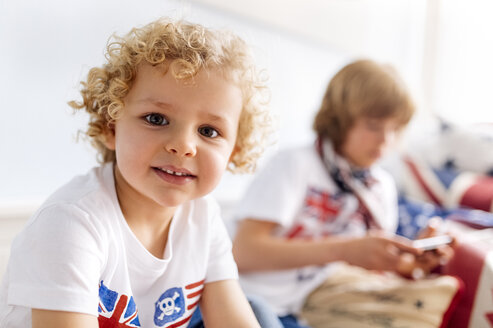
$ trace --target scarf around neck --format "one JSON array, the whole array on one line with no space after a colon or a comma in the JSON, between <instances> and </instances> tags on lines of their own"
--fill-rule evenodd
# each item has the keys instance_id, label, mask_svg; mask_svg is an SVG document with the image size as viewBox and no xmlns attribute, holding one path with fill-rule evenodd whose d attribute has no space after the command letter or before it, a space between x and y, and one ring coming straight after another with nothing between
<instances>
[{"instance_id":1,"label":"scarf around neck","mask_svg":"<svg viewBox=\"0 0 493 328\"><path fill-rule=\"evenodd\" d=\"M327 139L323 139L319 137L316 142L316 148L328 173L341 192L353 194L358 200L360 205L360 210L364 217L367 229L382 229L386 221L386 212L383 199L377 190L380 182L372 176L371 168L359 168L352 165L343 157L336 153L331 141Z\"/></svg>"}]
</instances>

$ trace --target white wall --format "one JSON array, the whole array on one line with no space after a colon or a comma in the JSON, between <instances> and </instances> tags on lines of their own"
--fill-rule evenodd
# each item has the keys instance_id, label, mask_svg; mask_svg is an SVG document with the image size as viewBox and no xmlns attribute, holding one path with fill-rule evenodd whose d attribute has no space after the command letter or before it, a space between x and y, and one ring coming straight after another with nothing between
<instances>
[{"instance_id":1,"label":"white wall","mask_svg":"<svg viewBox=\"0 0 493 328\"><path fill-rule=\"evenodd\" d=\"M493 13L493 2L481 0L441 0L437 20L438 24L436 62L434 69L435 78L433 88L435 92L432 100L431 107L437 114L454 122L463 124L486 123L493 123L493 85L492 81L493 71L493 22L491 18Z\"/></svg>"},{"instance_id":2,"label":"white wall","mask_svg":"<svg viewBox=\"0 0 493 328\"><path fill-rule=\"evenodd\" d=\"M356 47L343 49L336 43L332 45L280 27L244 18L240 15L187 1L155 0L107 0L103 1L89 0L71 1L1 0L0 5L0 153L0 205L42 201L57 187L76 174L85 172L95 164L95 153L86 142L75 143L77 130L84 127L87 118L81 114L73 115L66 101L78 99L78 83L92 66L102 64L105 43L112 32L125 33L134 25L142 25L160 16L180 17L209 26L232 29L252 44L260 66L268 69L272 94L272 110L280 118L279 143L267 153L267 157L278 147L282 148L312 141L311 122L327 82L336 70L353 58L366 55L394 63L402 72L412 87L417 85L421 76L421 63L425 1L402 2L402 6L387 6L394 1L377 1L375 6L365 5L357 11L368 13L368 26L359 29L364 36L355 41ZM227 175L215 194L224 199L237 198L250 178ZM339 41L355 33L354 29L349 29L352 20L342 21L324 33L337 35Z\"/></svg>"}]
</instances>

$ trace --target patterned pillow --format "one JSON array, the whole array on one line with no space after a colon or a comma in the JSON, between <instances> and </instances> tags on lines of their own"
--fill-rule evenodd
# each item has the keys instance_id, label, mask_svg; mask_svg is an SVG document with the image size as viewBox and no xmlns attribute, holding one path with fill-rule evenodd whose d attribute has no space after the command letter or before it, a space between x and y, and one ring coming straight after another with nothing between
<instances>
[{"instance_id":1,"label":"patterned pillow","mask_svg":"<svg viewBox=\"0 0 493 328\"><path fill-rule=\"evenodd\" d=\"M493 124L458 125L439 119L431 130L415 136L410 140L406 152L414 158L418 158L431 167L440 169L445 168L452 168L458 171L465 172L471 172L493 176Z\"/></svg>"},{"instance_id":2,"label":"patterned pillow","mask_svg":"<svg viewBox=\"0 0 493 328\"><path fill-rule=\"evenodd\" d=\"M403 192L406 196L429 202L448 209L463 207L481 210L491 212L493 208L493 177L483 174L461 171L449 165L441 167L433 167L422 160L409 156L405 156L403 163L403 175L401 183L401 187Z\"/></svg>"}]
</instances>

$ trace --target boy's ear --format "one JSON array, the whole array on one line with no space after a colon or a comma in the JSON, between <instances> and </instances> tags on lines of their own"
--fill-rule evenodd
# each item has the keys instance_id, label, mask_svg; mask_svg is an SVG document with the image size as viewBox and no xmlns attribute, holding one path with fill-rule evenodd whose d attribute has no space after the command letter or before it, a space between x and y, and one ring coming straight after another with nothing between
<instances>
[{"instance_id":1,"label":"boy's ear","mask_svg":"<svg viewBox=\"0 0 493 328\"><path fill-rule=\"evenodd\" d=\"M115 135L114 124L109 124L105 130L102 136L103 136L103 140L102 141L105 146L109 149L114 151L115 149Z\"/></svg>"}]
</instances>

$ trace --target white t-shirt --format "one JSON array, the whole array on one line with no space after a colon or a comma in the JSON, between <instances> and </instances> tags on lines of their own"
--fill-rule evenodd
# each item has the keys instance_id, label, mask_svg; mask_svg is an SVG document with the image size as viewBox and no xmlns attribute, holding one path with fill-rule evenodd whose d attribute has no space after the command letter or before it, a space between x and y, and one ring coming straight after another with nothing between
<instances>
[{"instance_id":1,"label":"white t-shirt","mask_svg":"<svg viewBox=\"0 0 493 328\"><path fill-rule=\"evenodd\" d=\"M186 327L199 300L205 283L228 279L237 279L238 273L231 251L231 242L221 219L218 204L208 197L187 202L178 208L172 221L163 259L157 258L147 251L132 232L123 217L116 195L113 174L113 166L109 164L92 170L86 175L77 177L53 194L33 216L12 244L10 260L0 291L0 328L31 327L31 308L78 312L97 316L101 327L118 327L109 323L114 319L128 327Z\"/></svg>"},{"instance_id":2,"label":"white t-shirt","mask_svg":"<svg viewBox=\"0 0 493 328\"><path fill-rule=\"evenodd\" d=\"M358 199L351 193L341 193L339 189L328 173L314 145L280 152L266 166L255 178L241 201L235 214L237 220L251 218L278 223L279 227L274 233L281 238L300 238L315 239L330 235L358 236L366 233L366 227L362 222ZM240 274L240 282L245 292L262 296L271 304L278 315L284 315L296 313L300 310L307 295L323 282L337 263L323 266L309 266L296 269L282 270L244 274ZM397 224L397 194L393 180L389 174L374 166L371 170L372 177L379 182L373 186L371 192L380 196L385 215L381 223L384 230L395 231Z\"/></svg>"}]
</instances>

